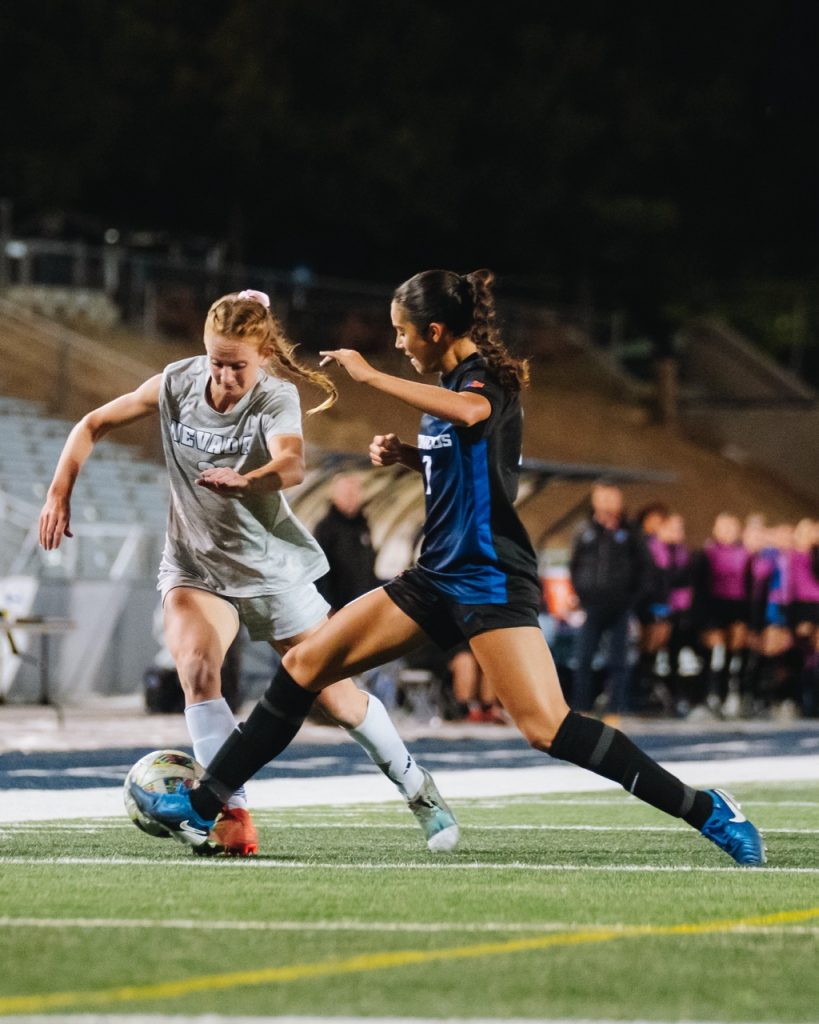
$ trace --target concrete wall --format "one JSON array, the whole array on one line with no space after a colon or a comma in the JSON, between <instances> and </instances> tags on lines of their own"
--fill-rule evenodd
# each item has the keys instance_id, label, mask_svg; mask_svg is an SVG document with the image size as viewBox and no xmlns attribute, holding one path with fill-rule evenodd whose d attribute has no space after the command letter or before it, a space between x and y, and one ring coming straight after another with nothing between
<instances>
[{"instance_id":1,"label":"concrete wall","mask_svg":"<svg viewBox=\"0 0 819 1024\"><path fill-rule=\"evenodd\" d=\"M817 501L817 514L819 518L819 409L783 408L731 409L700 407L686 410L682 418L683 428L688 435L706 445L717 448L736 461L758 466L777 476L792 489Z\"/></svg>"},{"instance_id":2,"label":"concrete wall","mask_svg":"<svg viewBox=\"0 0 819 1024\"><path fill-rule=\"evenodd\" d=\"M755 401L815 401L818 395L797 377L780 366L728 326L717 321L692 321L679 335L681 371L680 375L681 383L691 398L740 400L744 402Z\"/></svg>"}]
</instances>

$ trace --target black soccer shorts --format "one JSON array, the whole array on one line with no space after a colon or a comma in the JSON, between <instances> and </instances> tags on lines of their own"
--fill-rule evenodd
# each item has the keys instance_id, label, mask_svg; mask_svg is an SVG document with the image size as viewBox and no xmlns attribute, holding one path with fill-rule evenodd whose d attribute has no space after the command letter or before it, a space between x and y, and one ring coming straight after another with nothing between
<instances>
[{"instance_id":1,"label":"black soccer shorts","mask_svg":"<svg viewBox=\"0 0 819 1024\"><path fill-rule=\"evenodd\" d=\"M534 581L513 577L508 582L509 600L504 604L462 604L433 585L423 570L416 566L401 573L383 586L386 593L399 608L422 628L436 645L446 651L479 634L497 629L519 627L539 627L540 589Z\"/></svg>"}]
</instances>

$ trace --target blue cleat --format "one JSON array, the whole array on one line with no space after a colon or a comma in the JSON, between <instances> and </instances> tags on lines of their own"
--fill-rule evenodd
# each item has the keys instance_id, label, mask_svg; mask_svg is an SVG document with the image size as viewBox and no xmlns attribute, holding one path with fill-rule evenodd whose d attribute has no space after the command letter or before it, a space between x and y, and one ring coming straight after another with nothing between
<instances>
[{"instance_id":1,"label":"blue cleat","mask_svg":"<svg viewBox=\"0 0 819 1024\"><path fill-rule=\"evenodd\" d=\"M191 804L189 788L180 780L174 793L156 793L150 792L133 782L130 783L129 792L141 812L152 822L164 829L179 842L192 848L196 853L211 852L208 843L208 836L214 821L201 818Z\"/></svg>"},{"instance_id":2,"label":"blue cleat","mask_svg":"<svg viewBox=\"0 0 819 1024\"><path fill-rule=\"evenodd\" d=\"M742 814L740 806L730 794L722 790L712 789L705 791L712 797L714 806L710 816L701 830L702 834L726 852L740 865L762 865L767 861L762 836L755 826Z\"/></svg>"}]
</instances>

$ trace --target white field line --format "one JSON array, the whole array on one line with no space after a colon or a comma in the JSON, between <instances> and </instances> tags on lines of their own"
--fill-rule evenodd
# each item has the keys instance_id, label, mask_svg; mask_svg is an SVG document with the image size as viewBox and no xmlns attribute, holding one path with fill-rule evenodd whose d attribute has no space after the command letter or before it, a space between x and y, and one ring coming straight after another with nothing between
<instances>
[{"instance_id":1,"label":"white field line","mask_svg":"<svg viewBox=\"0 0 819 1024\"><path fill-rule=\"evenodd\" d=\"M680 833L691 831L687 825L650 825L628 824L605 825L567 824L470 824L462 826L471 832L482 831L511 832L515 831L554 832L591 832L595 833L624 832ZM89 825L38 823L21 823L0 824L0 835L42 835L47 832L72 832L81 834L130 829L130 821L125 820ZM256 816L256 823L268 828L287 831L304 830L347 830L351 827L349 822L331 822L298 823L267 821L261 816ZM413 826L410 821L403 823L354 823L355 830L396 830L405 831ZM765 827L762 831L766 836L775 834L798 835L819 835L819 828L775 828Z\"/></svg>"},{"instance_id":2,"label":"white field line","mask_svg":"<svg viewBox=\"0 0 819 1024\"><path fill-rule=\"evenodd\" d=\"M221 921L186 919L66 918L0 917L0 928L82 929L153 930L208 931L313 932L454 933L547 933L577 930L588 931L598 929L604 931L628 929L633 925L619 922L604 924L573 922L455 922L451 923L431 922L389 922L342 920L336 921ZM795 925L784 924L763 926L738 926L731 930L736 933L759 935L788 933L803 936L819 936L819 926Z\"/></svg>"},{"instance_id":3,"label":"white field line","mask_svg":"<svg viewBox=\"0 0 819 1024\"><path fill-rule=\"evenodd\" d=\"M52 866L131 867L153 868L184 867L200 870L257 870L276 869L347 871L505 871L621 873L722 873L757 875L763 873L781 875L819 875L819 867L785 867L765 866L741 868L736 865L714 866L699 865L617 864L561 864L510 862L506 863L458 862L438 861L379 863L375 862L293 861L251 857L242 859L201 857L165 858L156 860L134 857L46 857L0 856L0 865L17 866L48 865Z\"/></svg>"},{"instance_id":4,"label":"white field line","mask_svg":"<svg viewBox=\"0 0 819 1024\"><path fill-rule=\"evenodd\" d=\"M567 930L584 930L598 928L602 930L620 929L630 926L616 923L608 925L556 922L529 923L525 922L483 922L477 923L451 922L388 922L347 920L331 921L223 921L184 919L141 919L0 917L0 927L97 929L102 928L135 929L256 931L287 932L381 932L390 933L519 932L549 933Z\"/></svg>"},{"instance_id":5,"label":"white field line","mask_svg":"<svg viewBox=\"0 0 819 1024\"><path fill-rule=\"evenodd\" d=\"M616 784L574 766L551 765L545 760L543 768L510 768L436 772L436 781L448 799L604 791L620 789ZM397 798L397 791L383 775L373 770L373 774L302 779L271 779L252 781L248 794L253 808L300 807L322 805L338 806L380 802ZM0 822L17 822L95 817L119 817L122 813L122 789L117 786L70 790L8 790L0 792ZM668 762L663 766L692 786L709 786L743 782L819 781L819 756L794 757L744 758L709 761Z\"/></svg>"}]
</instances>

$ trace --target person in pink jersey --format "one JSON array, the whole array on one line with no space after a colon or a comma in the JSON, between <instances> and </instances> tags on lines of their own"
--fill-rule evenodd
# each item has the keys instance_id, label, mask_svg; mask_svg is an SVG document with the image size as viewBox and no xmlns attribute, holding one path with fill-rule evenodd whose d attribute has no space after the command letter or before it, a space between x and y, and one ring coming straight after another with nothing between
<instances>
[{"instance_id":1,"label":"person in pink jersey","mask_svg":"<svg viewBox=\"0 0 819 1024\"><path fill-rule=\"evenodd\" d=\"M668 597L670 634L667 643L670 675L668 684L676 713L683 715L701 700L699 679L684 679L680 674L680 654L684 647L696 648L697 644L693 615L694 592L693 581L693 564L691 552L686 541L685 520L680 513L670 513L659 530L659 538L665 546L667 553Z\"/></svg>"},{"instance_id":2,"label":"person in pink jersey","mask_svg":"<svg viewBox=\"0 0 819 1024\"><path fill-rule=\"evenodd\" d=\"M819 523L807 517L798 522L793 532L793 546L788 553L790 606L789 607L789 620L796 636L815 636L819 630Z\"/></svg>"},{"instance_id":3,"label":"person in pink jersey","mask_svg":"<svg viewBox=\"0 0 819 1024\"><path fill-rule=\"evenodd\" d=\"M798 688L798 698L803 714L813 717L819 714L819 522L806 518L798 521L793 534L793 546L789 553L790 598L789 619L795 642L802 656L802 665Z\"/></svg>"},{"instance_id":4,"label":"person in pink jersey","mask_svg":"<svg viewBox=\"0 0 819 1024\"><path fill-rule=\"evenodd\" d=\"M767 596L773 571L771 553L767 546L768 534L764 517L758 513L747 516L743 532L743 543L749 555L747 574L748 612L748 645L742 681L742 689L745 714L750 717L763 707L760 693L760 680L764 672L767 659L763 655L763 634L766 627Z\"/></svg>"},{"instance_id":5,"label":"person in pink jersey","mask_svg":"<svg viewBox=\"0 0 819 1024\"><path fill-rule=\"evenodd\" d=\"M699 596L702 603L704 626L701 639L708 659L707 680L707 704L715 713L722 714L729 692L734 693L739 688L735 678L739 675L743 655L747 647L747 616L748 606L747 573L749 556L741 537L742 529L739 517L723 511L715 519L711 538L705 543L699 561Z\"/></svg>"},{"instance_id":6,"label":"person in pink jersey","mask_svg":"<svg viewBox=\"0 0 819 1024\"><path fill-rule=\"evenodd\" d=\"M793 545L793 527L785 522L765 529L763 545L752 557L749 567L750 620L752 628L752 648L756 655L755 677L751 691L758 712L767 712L768 706L793 714L797 669L793 634L789 621L791 598L791 552Z\"/></svg>"}]
</instances>

